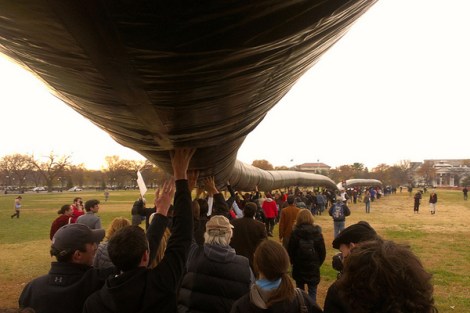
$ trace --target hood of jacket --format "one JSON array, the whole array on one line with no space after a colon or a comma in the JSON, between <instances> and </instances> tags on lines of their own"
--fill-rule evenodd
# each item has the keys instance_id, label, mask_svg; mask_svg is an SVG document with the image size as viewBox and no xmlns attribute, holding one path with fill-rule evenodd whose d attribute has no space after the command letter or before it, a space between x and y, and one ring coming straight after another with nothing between
<instances>
[{"instance_id":1,"label":"hood of jacket","mask_svg":"<svg viewBox=\"0 0 470 313\"><path fill-rule=\"evenodd\" d=\"M146 279L146 273L147 269L143 266L138 268L121 274L107 280L104 287L100 291L102 300L102 304L110 309L117 308L123 312L139 312L142 305L142 300L141 298L144 293L143 291L145 284L141 281Z\"/></svg>"},{"instance_id":2,"label":"hood of jacket","mask_svg":"<svg viewBox=\"0 0 470 313\"><path fill-rule=\"evenodd\" d=\"M317 225L306 224L296 225L295 230L296 232L300 238L306 238L304 239L311 238L313 234L315 236L321 234L322 231L320 226L318 225Z\"/></svg>"},{"instance_id":3,"label":"hood of jacket","mask_svg":"<svg viewBox=\"0 0 470 313\"><path fill-rule=\"evenodd\" d=\"M235 258L236 254L235 250L229 246L224 246L213 244L204 244L204 253L208 259L218 262L226 263L227 262L231 262Z\"/></svg>"}]
</instances>

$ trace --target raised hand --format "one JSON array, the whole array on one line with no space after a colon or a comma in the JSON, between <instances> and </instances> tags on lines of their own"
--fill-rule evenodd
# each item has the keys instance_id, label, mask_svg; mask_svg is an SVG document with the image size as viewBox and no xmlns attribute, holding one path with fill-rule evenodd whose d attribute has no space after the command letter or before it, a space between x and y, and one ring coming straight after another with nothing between
<instances>
[{"instance_id":1,"label":"raised hand","mask_svg":"<svg viewBox=\"0 0 470 313\"><path fill-rule=\"evenodd\" d=\"M215 178L213 177L206 177L204 180L204 184L206 191L210 194L208 195L213 195L219 193L215 185Z\"/></svg>"},{"instance_id":2,"label":"raised hand","mask_svg":"<svg viewBox=\"0 0 470 313\"><path fill-rule=\"evenodd\" d=\"M178 148L170 152L171 159L174 175L175 180L183 179L187 179L187 172L189 165L189 163L196 150L195 148Z\"/></svg>"},{"instance_id":3,"label":"raised hand","mask_svg":"<svg viewBox=\"0 0 470 313\"><path fill-rule=\"evenodd\" d=\"M156 207L156 212L165 216L167 216L168 211L171 205L173 197L175 193L175 183L174 178L170 178L169 180L165 181L161 189L161 196L160 193L160 188L157 189L155 193L155 201L154 203Z\"/></svg>"}]
</instances>

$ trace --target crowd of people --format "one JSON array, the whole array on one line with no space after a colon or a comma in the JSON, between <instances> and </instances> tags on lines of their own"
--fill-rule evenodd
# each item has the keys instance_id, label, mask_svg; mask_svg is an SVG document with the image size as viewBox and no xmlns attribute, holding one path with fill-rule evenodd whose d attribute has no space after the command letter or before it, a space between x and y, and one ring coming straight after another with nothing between
<instances>
[{"instance_id":1,"label":"crowd of people","mask_svg":"<svg viewBox=\"0 0 470 313\"><path fill-rule=\"evenodd\" d=\"M266 191L264 195L256 189L252 193L239 194L227 183L230 195L227 200L211 177L198 180L197 172L187 172L195 149L177 149L171 153L173 176L156 190L153 207L147 208L143 198L139 198L132 207L130 220L124 217L116 217L105 232L97 215L99 208L99 200L87 200L84 206L81 198L75 198L73 204L62 206L51 226L51 254L55 259L48 274L34 279L25 286L19 298L19 307L33 312L279 312L436 312L432 292L431 276L408 247L382 239L366 221L345 227L345 219L350 213L347 195L329 191L303 193L298 189L286 193ZM321 278L320 269L326 258L327 246L320 226L315 223L315 216L325 211L333 218L335 236L332 246L340 251L332 260L333 267L339 271L338 279L330 286L322 309L317 302L317 288ZM199 190L194 200L191 191L197 189L198 181L204 184L204 197ZM279 224L279 240L273 238L275 224ZM145 229L141 224L145 219Z\"/></svg>"}]
</instances>

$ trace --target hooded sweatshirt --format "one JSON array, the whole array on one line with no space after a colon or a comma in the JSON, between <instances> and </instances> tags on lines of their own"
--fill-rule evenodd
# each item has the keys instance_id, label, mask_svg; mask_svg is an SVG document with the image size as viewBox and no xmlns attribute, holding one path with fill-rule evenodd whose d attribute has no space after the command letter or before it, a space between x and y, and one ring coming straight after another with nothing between
<instances>
[{"instance_id":1,"label":"hooded sweatshirt","mask_svg":"<svg viewBox=\"0 0 470 313\"><path fill-rule=\"evenodd\" d=\"M139 267L108 279L102 289L90 296L85 303L83 312L87 313L92 312L127 312L131 313L157 312L176 312L176 297L183 272L185 267L185 263L191 242L193 226L192 222L191 201L187 180L177 180L174 204L175 210L173 221L172 235L170 236L164 257L154 270L143 267ZM156 219L151 223L158 223Z\"/></svg>"}]
</instances>

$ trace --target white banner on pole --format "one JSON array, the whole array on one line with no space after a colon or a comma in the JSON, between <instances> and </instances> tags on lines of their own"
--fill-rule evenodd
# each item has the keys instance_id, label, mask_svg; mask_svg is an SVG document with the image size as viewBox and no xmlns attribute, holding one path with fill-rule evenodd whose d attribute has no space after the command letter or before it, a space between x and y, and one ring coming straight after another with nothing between
<instances>
[{"instance_id":1,"label":"white banner on pole","mask_svg":"<svg viewBox=\"0 0 470 313\"><path fill-rule=\"evenodd\" d=\"M144 181L142 176L140 172L141 171L137 171L137 182L141 196L142 196L143 199L146 192L147 192L147 188Z\"/></svg>"}]
</instances>

